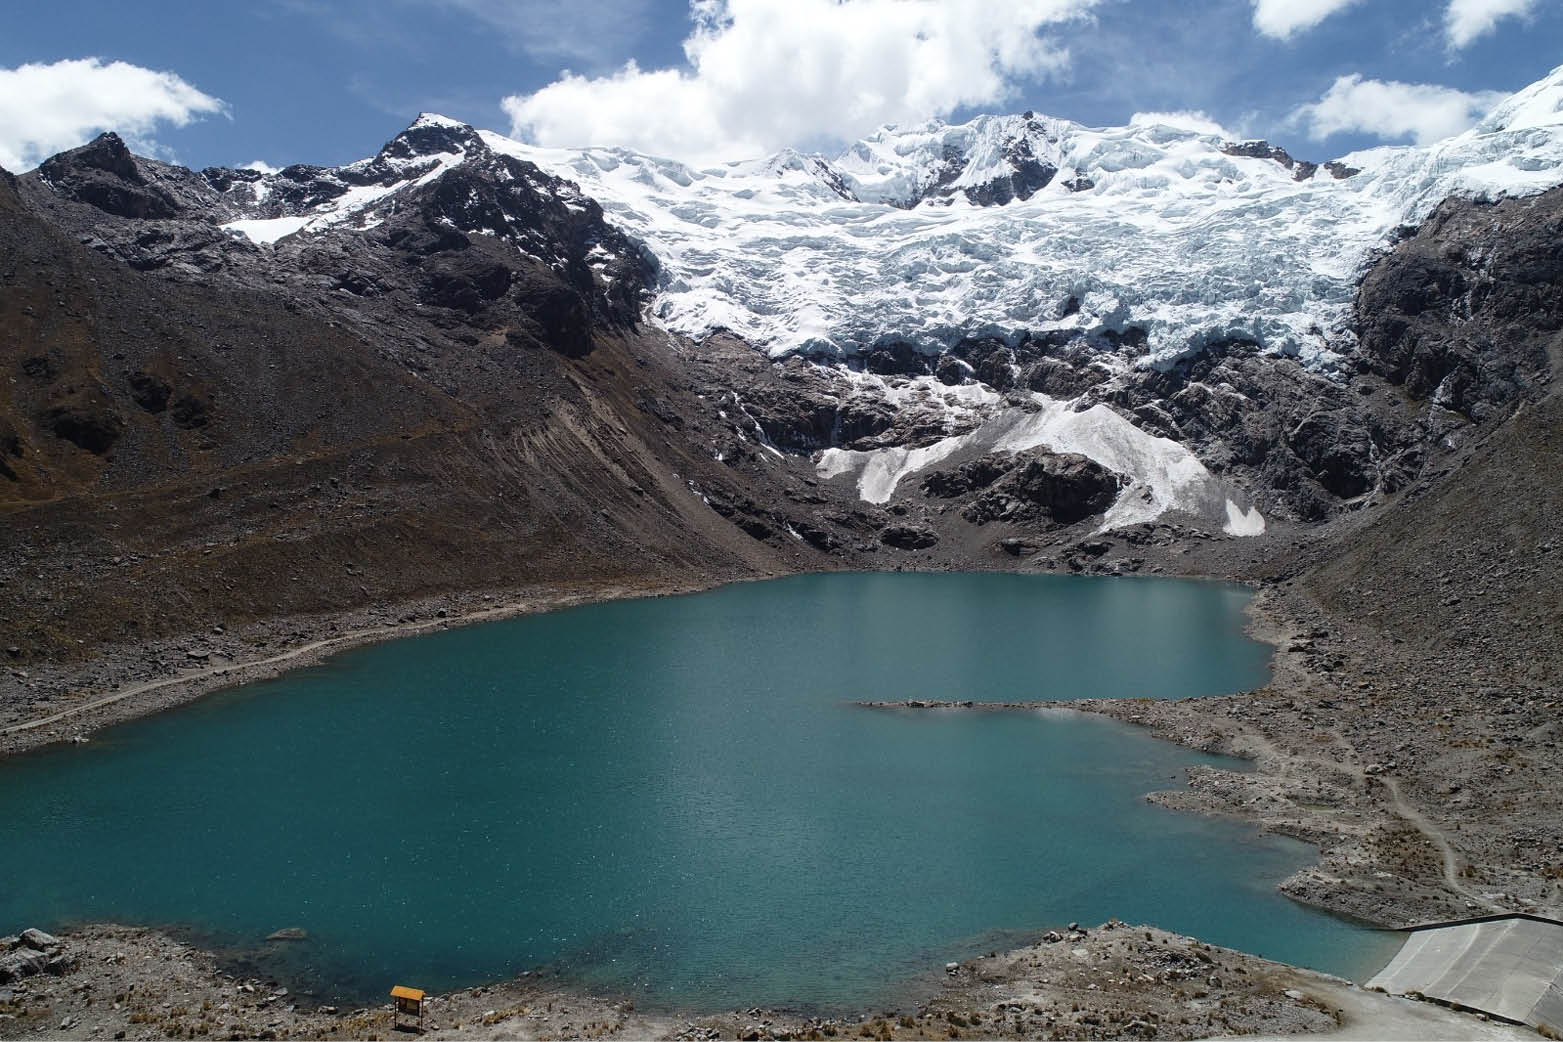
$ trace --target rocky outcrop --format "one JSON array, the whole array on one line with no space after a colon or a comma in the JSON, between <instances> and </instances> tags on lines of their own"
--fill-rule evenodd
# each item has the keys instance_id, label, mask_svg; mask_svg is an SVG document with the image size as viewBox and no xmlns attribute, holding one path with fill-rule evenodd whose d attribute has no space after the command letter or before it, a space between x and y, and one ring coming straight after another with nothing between
<instances>
[{"instance_id":1,"label":"rocky outcrop","mask_svg":"<svg viewBox=\"0 0 1563 1042\"><path fill-rule=\"evenodd\" d=\"M1488 203L1448 199L1417 230L1385 256L1363 280L1356 304L1361 350L1373 370L1414 397L1478 423L1502 415L1517 400L1535 396L1548 383L1563 324L1563 188L1539 196Z\"/></svg>"},{"instance_id":2,"label":"rocky outcrop","mask_svg":"<svg viewBox=\"0 0 1563 1042\"><path fill-rule=\"evenodd\" d=\"M882 530L879 536L880 543L901 550L912 550L923 549L936 545L939 540L937 534L927 528L909 525L892 525Z\"/></svg>"},{"instance_id":3,"label":"rocky outcrop","mask_svg":"<svg viewBox=\"0 0 1563 1042\"><path fill-rule=\"evenodd\" d=\"M92 206L108 214L139 220L169 218L181 212L178 203L154 184L149 184L138 162L117 134L105 133L86 145L57 155L45 161L39 169L38 176L63 197Z\"/></svg>"},{"instance_id":4,"label":"rocky outcrop","mask_svg":"<svg viewBox=\"0 0 1563 1042\"><path fill-rule=\"evenodd\" d=\"M0 938L0 985L42 973L63 974L75 966L75 959L65 952L63 941L37 928L28 928L17 936Z\"/></svg>"},{"instance_id":5,"label":"rocky outcrop","mask_svg":"<svg viewBox=\"0 0 1563 1042\"><path fill-rule=\"evenodd\" d=\"M1113 503L1123 485L1122 477L1080 454L1034 451L1020 454L988 454L949 470L936 470L923 478L921 486L926 495L947 499L969 497L960 515L972 524L981 525L996 521L1051 525L1071 525L1105 512Z\"/></svg>"}]
</instances>

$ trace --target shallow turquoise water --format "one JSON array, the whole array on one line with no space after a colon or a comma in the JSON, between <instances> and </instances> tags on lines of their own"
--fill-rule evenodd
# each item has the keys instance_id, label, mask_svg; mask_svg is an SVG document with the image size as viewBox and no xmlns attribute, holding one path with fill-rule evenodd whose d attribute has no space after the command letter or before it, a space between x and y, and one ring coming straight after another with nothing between
<instances>
[{"instance_id":1,"label":"shallow turquoise water","mask_svg":"<svg viewBox=\"0 0 1563 1042\"><path fill-rule=\"evenodd\" d=\"M992 701L1122 695L1172 697L1248 689L1266 681L1268 649L1241 636L1245 590L1212 584L979 574L834 574L739 585L700 595L591 606L358 649L316 667L105 732L85 747L49 750L0 765L0 929L105 920L185 927L207 943L235 948L325 996L378 998L396 980L438 990L546 965L649 1003L836 1008L898 1001L931 967L1017 940L1007 933L1119 917L1355 977L1382 964L1395 941L1285 901L1272 886L1313 856L1305 845L1145 804L1144 792L1179 785L1187 765L1218 762L1109 722L1065 713L923 713L862 710L851 700L933 698ZM310 931L304 945L261 945L264 935L290 925Z\"/></svg>"}]
</instances>

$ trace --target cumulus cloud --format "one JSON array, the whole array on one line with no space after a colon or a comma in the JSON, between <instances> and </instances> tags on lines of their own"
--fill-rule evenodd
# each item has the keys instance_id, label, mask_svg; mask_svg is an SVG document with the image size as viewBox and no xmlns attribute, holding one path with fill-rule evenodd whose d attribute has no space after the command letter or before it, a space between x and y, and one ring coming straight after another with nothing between
<instances>
[{"instance_id":1,"label":"cumulus cloud","mask_svg":"<svg viewBox=\"0 0 1563 1042\"><path fill-rule=\"evenodd\" d=\"M539 144L559 146L620 145L696 163L746 158L789 145L854 138L884 123L915 121L946 114L962 106L993 105L1014 96L1018 82L1056 76L1068 66L1068 50L1042 35L1044 28L1085 16L1098 0L771 0L692 0L693 31L683 44L689 68L644 69L632 61L610 75L590 78L568 73L534 93L502 99L514 134Z\"/></svg>"},{"instance_id":2,"label":"cumulus cloud","mask_svg":"<svg viewBox=\"0 0 1563 1042\"><path fill-rule=\"evenodd\" d=\"M1494 30L1499 21L1508 17L1527 17L1536 5L1536 0L1450 0L1445 12L1445 35L1449 46L1454 49L1462 49L1478 38Z\"/></svg>"},{"instance_id":3,"label":"cumulus cloud","mask_svg":"<svg viewBox=\"0 0 1563 1042\"><path fill-rule=\"evenodd\" d=\"M1297 33L1311 29L1333 14L1350 6L1359 0L1253 0L1253 23L1255 30L1264 35L1284 40Z\"/></svg>"},{"instance_id":4,"label":"cumulus cloud","mask_svg":"<svg viewBox=\"0 0 1563 1042\"><path fill-rule=\"evenodd\" d=\"M1154 111L1152 112L1135 112L1130 119L1130 126L1136 127L1161 125L1205 135L1217 136L1226 140L1234 140L1238 137L1202 111Z\"/></svg>"},{"instance_id":5,"label":"cumulus cloud","mask_svg":"<svg viewBox=\"0 0 1563 1042\"><path fill-rule=\"evenodd\" d=\"M236 169L246 169L255 170L266 175L273 175L279 173L282 168L272 165L261 160L255 160L250 162L237 165Z\"/></svg>"},{"instance_id":6,"label":"cumulus cloud","mask_svg":"<svg viewBox=\"0 0 1563 1042\"><path fill-rule=\"evenodd\" d=\"M1419 145L1434 142L1462 132L1478 122L1484 114L1507 96L1501 92L1466 92L1442 86L1371 80L1355 74L1339 77L1318 102L1302 106L1292 114L1293 121L1305 127L1312 138L1320 140L1341 132L1362 132L1388 140L1409 138Z\"/></svg>"},{"instance_id":7,"label":"cumulus cloud","mask_svg":"<svg viewBox=\"0 0 1563 1042\"><path fill-rule=\"evenodd\" d=\"M110 129L119 132L141 151L159 151L151 135L162 124L182 127L198 117L226 111L223 101L203 93L173 73L156 71L119 61L87 58L64 60L49 64L26 64L10 69L0 68L0 165L12 171L29 169L52 154L82 144L98 132Z\"/></svg>"}]
</instances>

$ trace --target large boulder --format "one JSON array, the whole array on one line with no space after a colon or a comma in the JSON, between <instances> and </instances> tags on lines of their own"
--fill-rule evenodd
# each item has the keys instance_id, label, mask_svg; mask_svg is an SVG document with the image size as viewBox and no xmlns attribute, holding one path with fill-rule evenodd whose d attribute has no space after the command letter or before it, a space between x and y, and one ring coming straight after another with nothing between
<instances>
[{"instance_id":1,"label":"large boulder","mask_svg":"<svg viewBox=\"0 0 1563 1042\"><path fill-rule=\"evenodd\" d=\"M20 934L20 943L24 946L39 951L46 951L60 946L62 942L56 937L36 928L28 928Z\"/></svg>"},{"instance_id":2,"label":"large boulder","mask_svg":"<svg viewBox=\"0 0 1563 1042\"><path fill-rule=\"evenodd\" d=\"M0 955L0 983L8 983L23 977L35 975L44 971L48 965L49 957L46 953L26 947L22 947L4 955Z\"/></svg>"},{"instance_id":3,"label":"large boulder","mask_svg":"<svg viewBox=\"0 0 1563 1042\"><path fill-rule=\"evenodd\" d=\"M1008 477L1005 483L1020 498L1041 508L1054 520L1062 524L1072 524L1094 515L1104 513L1113 503L1123 482L1119 475L1085 456L1073 453L1037 455L1027 460Z\"/></svg>"},{"instance_id":4,"label":"large boulder","mask_svg":"<svg viewBox=\"0 0 1563 1042\"><path fill-rule=\"evenodd\" d=\"M925 528L908 525L895 525L886 528L881 532L879 538L881 543L901 550L914 550L930 547L938 543L938 535Z\"/></svg>"}]
</instances>

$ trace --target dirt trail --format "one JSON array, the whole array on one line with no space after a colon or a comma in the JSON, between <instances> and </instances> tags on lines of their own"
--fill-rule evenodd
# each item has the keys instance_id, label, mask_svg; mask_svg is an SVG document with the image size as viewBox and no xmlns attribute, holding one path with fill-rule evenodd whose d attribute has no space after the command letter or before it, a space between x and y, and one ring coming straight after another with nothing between
<instances>
[{"instance_id":1,"label":"dirt trail","mask_svg":"<svg viewBox=\"0 0 1563 1042\"><path fill-rule=\"evenodd\" d=\"M1382 774L1371 774L1356 763L1355 747L1335 729L1329 732L1336 747L1346 754L1337 758L1309 757L1285 752L1266 736L1251 728L1243 728L1234 736L1233 746L1246 749L1259 761L1268 761L1274 774L1285 776L1295 767L1320 766L1345 773L1360 781L1372 778L1381 784L1389 797L1388 809L1422 834L1438 849L1443 863L1442 874L1445 885L1453 892L1490 912L1504 912L1510 910L1471 890L1461 879L1465 861L1454 847L1445 831L1422 813L1404 794L1397 779Z\"/></svg>"},{"instance_id":2,"label":"dirt trail","mask_svg":"<svg viewBox=\"0 0 1563 1042\"><path fill-rule=\"evenodd\" d=\"M1443 877L1446 885L1453 891L1488 911L1502 913L1510 910L1503 906L1490 901L1469 889L1461 880L1461 871L1464 866L1463 859L1451 844L1446 833L1418 810L1402 793L1397 780L1389 777L1379 777L1389 795L1394 811L1431 841L1439 850L1443 860Z\"/></svg>"}]
</instances>

